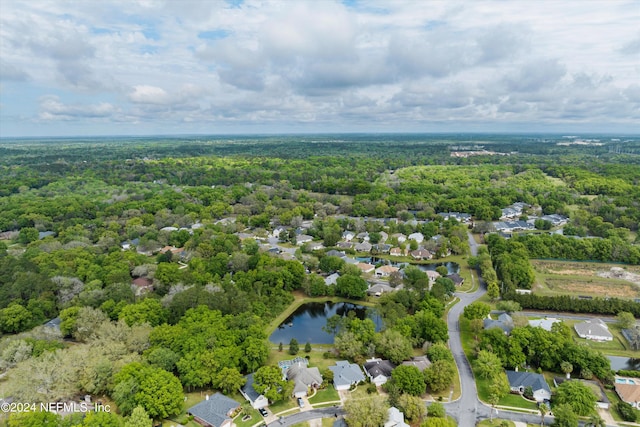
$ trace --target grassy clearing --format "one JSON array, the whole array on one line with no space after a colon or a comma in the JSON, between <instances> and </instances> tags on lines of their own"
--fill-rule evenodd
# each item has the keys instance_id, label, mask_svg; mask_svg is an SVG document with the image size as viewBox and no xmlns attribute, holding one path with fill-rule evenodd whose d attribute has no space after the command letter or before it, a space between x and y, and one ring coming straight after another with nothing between
<instances>
[{"instance_id":1,"label":"grassy clearing","mask_svg":"<svg viewBox=\"0 0 640 427\"><path fill-rule=\"evenodd\" d=\"M515 427L514 421L498 419L497 418L492 421L488 420L484 420L477 424L478 427L502 427L506 426L511 427Z\"/></svg>"},{"instance_id":2,"label":"grassy clearing","mask_svg":"<svg viewBox=\"0 0 640 427\"><path fill-rule=\"evenodd\" d=\"M576 343L590 347L607 355L626 357L637 357L637 351L630 349L629 345L625 338L622 335L620 326L615 323L611 323L607 324L610 331L614 337L613 341L605 342L599 342L580 338L575 331L574 326L576 323L580 323L582 321L566 319L562 321L573 331L573 338Z\"/></svg>"},{"instance_id":3,"label":"grassy clearing","mask_svg":"<svg viewBox=\"0 0 640 427\"><path fill-rule=\"evenodd\" d=\"M631 299L640 298L640 285L638 281L640 274L640 267L616 264L580 262L539 260L531 260L537 276L533 289L538 295L581 295L595 297L611 297ZM627 279L611 276L611 268L623 268L628 275ZM603 277L599 275L608 275L613 277Z\"/></svg>"},{"instance_id":4,"label":"grassy clearing","mask_svg":"<svg viewBox=\"0 0 640 427\"><path fill-rule=\"evenodd\" d=\"M324 353L332 349L332 345L327 344L323 345L313 345L311 353L300 352L296 355L290 355L286 348L289 346L284 346L282 353L275 348L271 350L267 363L269 365L277 365L277 363L283 360L289 360L298 357L309 357L309 367L317 366L321 373L330 366L334 365L337 359L331 358L324 359Z\"/></svg>"}]
</instances>

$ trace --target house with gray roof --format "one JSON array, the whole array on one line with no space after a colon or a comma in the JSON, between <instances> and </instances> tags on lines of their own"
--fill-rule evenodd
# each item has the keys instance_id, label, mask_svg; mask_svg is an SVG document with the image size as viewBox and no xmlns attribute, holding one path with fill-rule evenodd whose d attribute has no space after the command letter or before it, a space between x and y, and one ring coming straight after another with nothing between
<instances>
[{"instance_id":1,"label":"house with gray roof","mask_svg":"<svg viewBox=\"0 0 640 427\"><path fill-rule=\"evenodd\" d=\"M402 365L413 366L419 369L420 372L424 372L425 370L431 366L431 362L428 358L427 356L418 356L416 357L412 357L412 359L408 361L404 361L403 360Z\"/></svg>"},{"instance_id":2,"label":"house with gray roof","mask_svg":"<svg viewBox=\"0 0 640 427\"><path fill-rule=\"evenodd\" d=\"M294 382L293 396L298 397L302 397L307 396L309 388L317 388L322 384L323 380L318 368L316 367L309 368L302 363L291 366L286 372L286 379Z\"/></svg>"},{"instance_id":3,"label":"house with gray roof","mask_svg":"<svg viewBox=\"0 0 640 427\"><path fill-rule=\"evenodd\" d=\"M381 283L376 283L378 284L371 285L366 291L368 295L376 296L380 296L384 293L386 293L393 292L395 289L388 285Z\"/></svg>"},{"instance_id":4,"label":"house with gray roof","mask_svg":"<svg viewBox=\"0 0 640 427\"><path fill-rule=\"evenodd\" d=\"M609 331L607 325L600 319L594 319L592 320L587 320L583 322L575 324L574 328L579 337L595 341L613 341L613 335Z\"/></svg>"},{"instance_id":5,"label":"house with gray roof","mask_svg":"<svg viewBox=\"0 0 640 427\"><path fill-rule=\"evenodd\" d=\"M257 392L254 387L254 378L253 373L245 376L246 382L240 389L241 394L250 402L251 406L255 409L259 409L268 406L268 399L263 395Z\"/></svg>"},{"instance_id":6,"label":"house with gray roof","mask_svg":"<svg viewBox=\"0 0 640 427\"><path fill-rule=\"evenodd\" d=\"M365 381L365 377L359 365L344 360L342 361L337 361L335 366L330 366L329 369L333 372L334 376L333 382L335 390L347 390L352 386L364 381Z\"/></svg>"},{"instance_id":7,"label":"house with gray roof","mask_svg":"<svg viewBox=\"0 0 640 427\"><path fill-rule=\"evenodd\" d=\"M513 330L514 324L513 320L509 314L503 313L499 315L497 320L496 320L490 318L484 319L484 329L487 330L493 328L499 328L503 330L507 336Z\"/></svg>"},{"instance_id":8,"label":"house with gray roof","mask_svg":"<svg viewBox=\"0 0 640 427\"><path fill-rule=\"evenodd\" d=\"M405 421L403 412L401 412L397 407L392 407L388 409L388 416L387 420L384 425L384 427L411 427Z\"/></svg>"},{"instance_id":9,"label":"house with gray roof","mask_svg":"<svg viewBox=\"0 0 640 427\"><path fill-rule=\"evenodd\" d=\"M372 245L372 244L367 241L365 241L361 243L357 243L354 247L355 250L359 252L370 252L373 246Z\"/></svg>"},{"instance_id":10,"label":"house with gray roof","mask_svg":"<svg viewBox=\"0 0 640 427\"><path fill-rule=\"evenodd\" d=\"M341 276L340 275L339 273L333 273L325 278L324 281L325 281L325 285L329 286L330 285L334 285L337 283L337 279Z\"/></svg>"},{"instance_id":11,"label":"house with gray roof","mask_svg":"<svg viewBox=\"0 0 640 427\"><path fill-rule=\"evenodd\" d=\"M234 400L219 393L210 396L206 396L205 400L193 406L187 410L187 413L193 416L195 421L205 427L230 427L233 423L232 415L239 409L240 404Z\"/></svg>"},{"instance_id":12,"label":"house with gray roof","mask_svg":"<svg viewBox=\"0 0 640 427\"><path fill-rule=\"evenodd\" d=\"M551 398L551 391L543 376L540 374L528 372L510 371L506 371L511 391L515 393L523 394L527 387L531 387L533 392L534 399L538 402L542 402Z\"/></svg>"}]
</instances>

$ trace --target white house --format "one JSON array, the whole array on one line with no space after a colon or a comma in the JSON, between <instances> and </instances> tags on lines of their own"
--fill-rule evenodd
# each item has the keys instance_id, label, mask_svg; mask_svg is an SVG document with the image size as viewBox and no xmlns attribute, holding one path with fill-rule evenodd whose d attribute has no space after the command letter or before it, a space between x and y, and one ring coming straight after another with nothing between
<instances>
[{"instance_id":1,"label":"white house","mask_svg":"<svg viewBox=\"0 0 640 427\"><path fill-rule=\"evenodd\" d=\"M408 236L408 239L416 241L419 244L423 242L424 240L424 236L422 233L418 232L414 233L413 233Z\"/></svg>"},{"instance_id":2,"label":"white house","mask_svg":"<svg viewBox=\"0 0 640 427\"><path fill-rule=\"evenodd\" d=\"M582 338L597 341L613 341L613 335L609 331L607 325L600 319L594 319L592 320L588 320L574 325L574 329L575 329L579 337Z\"/></svg>"}]
</instances>

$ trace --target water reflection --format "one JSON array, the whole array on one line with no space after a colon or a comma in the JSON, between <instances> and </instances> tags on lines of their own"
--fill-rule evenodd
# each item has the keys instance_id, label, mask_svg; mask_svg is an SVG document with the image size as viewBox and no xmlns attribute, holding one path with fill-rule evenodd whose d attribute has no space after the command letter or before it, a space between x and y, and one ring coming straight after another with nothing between
<instances>
[{"instance_id":1,"label":"water reflection","mask_svg":"<svg viewBox=\"0 0 640 427\"><path fill-rule=\"evenodd\" d=\"M631 358L615 356L607 356L611 363L611 368L613 371L624 370L631 370L640 371L640 358Z\"/></svg>"},{"instance_id":2,"label":"water reflection","mask_svg":"<svg viewBox=\"0 0 640 427\"><path fill-rule=\"evenodd\" d=\"M322 329L326 324L326 320L333 315L346 316L353 312L355 316L361 319L371 318L376 325L376 331L379 331L382 325L382 320L372 309L359 305L348 303L341 303L328 302L324 303L306 303L299 307L293 314L286 318L278 328L269 338L272 343L279 343L288 344L293 337L300 343L304 343L309 342L319 344L329 344L333 343L333 335L326 332Z\"/></svg>"}]
</instances>

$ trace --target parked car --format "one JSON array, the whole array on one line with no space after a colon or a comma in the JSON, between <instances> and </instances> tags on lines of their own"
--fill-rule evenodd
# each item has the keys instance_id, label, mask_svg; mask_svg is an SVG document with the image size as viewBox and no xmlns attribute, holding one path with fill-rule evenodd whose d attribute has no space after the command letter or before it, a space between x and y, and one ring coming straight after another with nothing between
<instances>
[{"instance_id":1,"label":"parked car","mask_svg":"<svg viewBox=\"0 0 640 427\"><path fill-rule=\"evenodd\" d=\"M259 408L258 410L260 414L264 417L267 417L268 415L268 414L267 410L263 408Z\"/></svg>"},{"instance_id":2,"label":"parked car","mask_svg":"<svg viewBox=\"0 0 640 427\"><path fill-rule=\"evenodd\" d=\"M304 403L303 399L299 397L297 400L299 407L302 408L304 407Z\"/></svg>"}]
</instances>

